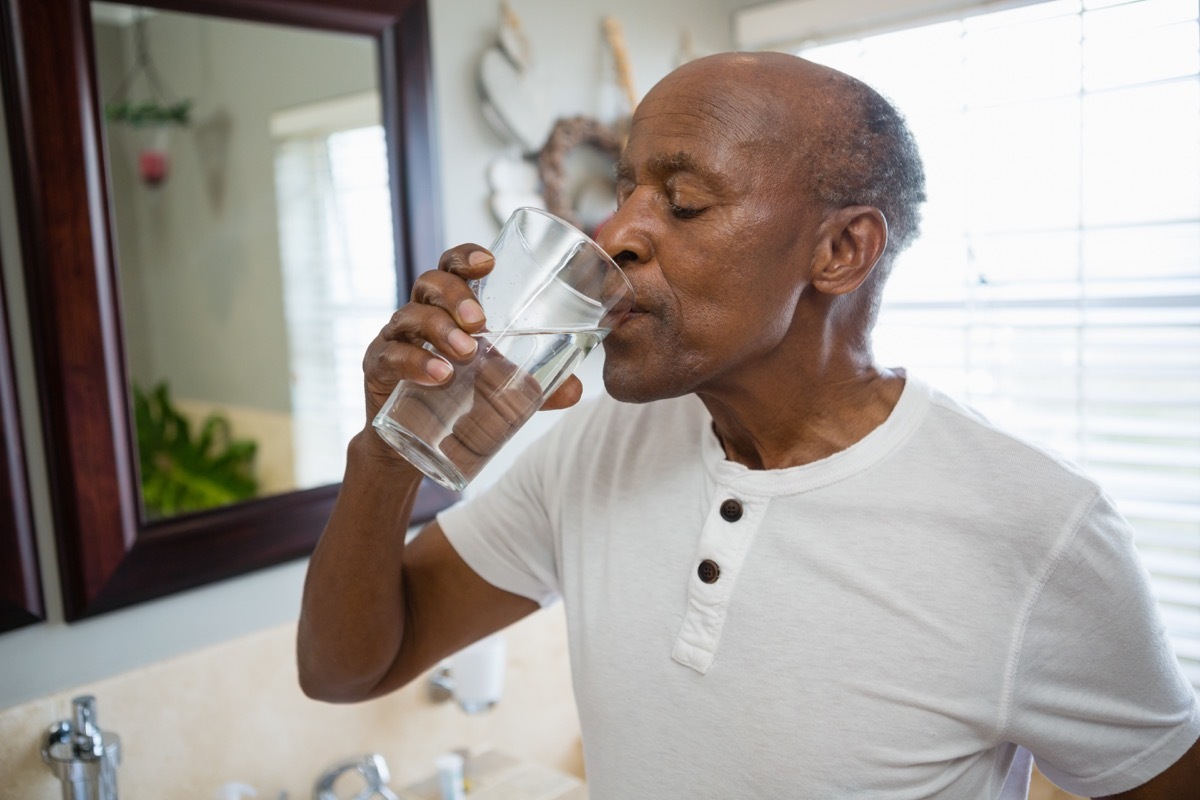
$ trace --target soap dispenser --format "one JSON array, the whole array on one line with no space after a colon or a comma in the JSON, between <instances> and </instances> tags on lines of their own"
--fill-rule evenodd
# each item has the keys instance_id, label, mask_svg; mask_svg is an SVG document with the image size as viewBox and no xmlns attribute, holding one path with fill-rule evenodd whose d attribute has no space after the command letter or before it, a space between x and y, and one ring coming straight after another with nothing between
<instances>
[{"instance_id":1,"label":"soap dispenser","mask_svg":"<svg viewBox=\"0 0 1200 800\"><path fill-rule=\"evenodd\" d=\"M116 769L120 760L119 736L100 730L96 716L95 698L91 696L80 696L72 699L73 719L60 721L50 728L42 749L42 757L61 782L64 800L117 800Z\"/></svg>"}]
</instances>

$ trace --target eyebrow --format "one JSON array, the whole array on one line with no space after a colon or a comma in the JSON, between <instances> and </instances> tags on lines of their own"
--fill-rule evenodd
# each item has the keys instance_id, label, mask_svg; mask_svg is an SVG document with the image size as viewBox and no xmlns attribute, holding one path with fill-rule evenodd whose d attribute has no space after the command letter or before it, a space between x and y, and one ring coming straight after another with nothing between
<instances>
[{"instance_id":1,"label":"eyebrow","mask_svg":"<svg viewBox=\"0 0 1200 800\"><path fill-rule=\"evenodd\" d=\"M681 173L690 173L704 180L719 183L719 177L714 173L699 163L691 154L683 151L656 155L647 160L645 167L647 171L655 176L666 177ZM615 175L618 181L625 181L634 182L634 166L622 157L615 166Z\"/></svg>"}]
</instances>

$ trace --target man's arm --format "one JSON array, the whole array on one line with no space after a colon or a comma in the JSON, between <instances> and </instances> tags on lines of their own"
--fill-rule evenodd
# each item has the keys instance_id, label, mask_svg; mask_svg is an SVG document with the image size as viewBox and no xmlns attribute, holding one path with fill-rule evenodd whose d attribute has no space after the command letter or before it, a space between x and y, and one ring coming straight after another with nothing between
<instances>
[{"instance_id":1,"label":"man's arm","mask_svg":"<svg viewBox=\"0 0 1200 800\"><path fill-rule=\"evenodd\" d=\"M367 425L349 444L345 476L333 512L309 563L296 642L300 684L310 697L347 703L379 696L400 687L456 650L534 611L536 602L490 586L458 556L434 522L406 546L405 539L414 500L423 476L376 435L369 423L400 379L434 386L449 380L449 366L422 346L428 342L443 353L461 353L454 342L475 344L466 334L481 330L486 322L467 281L483 277L492 269L492 256L481 247L467 244L443 253L438 269L424 273L415 281L411 301L397 311L371 344L363 361ZM544 409L569 407L581 397L581 384L572 377L545 403ZM487 407L478 407L478 414L492 413Z\"/></svg>"},{"instance_id":2,"label":"man's arm","mask_svg":"<svg viewBox=\"0 0 1200 800\"><path fill-rule=\"evenodd\" d=\"M1183 756L1164 772L1142 785L1126 792L1110 796L1110 800L1192 800L1200 796L1200 741L1197 741Z\"/></svg>"},{"instance_id":3,"label":"man's arm","mask_svg":"<svg viewBox=\"0 0 1200 800\"><path fill-rule=\"evenodd\" d=\"M329 522L313 554L305 583L297 640L300 686L309 697L336 702L352 702L376 697L395 690L462 647L533 612L536 602L491 586L468 567L450 545L435 521L405 546L407 521L422 475L391 453L382 451L388 446L368 429L356 436L349 447L345 480Z\"/></svg>"}]
</instances>

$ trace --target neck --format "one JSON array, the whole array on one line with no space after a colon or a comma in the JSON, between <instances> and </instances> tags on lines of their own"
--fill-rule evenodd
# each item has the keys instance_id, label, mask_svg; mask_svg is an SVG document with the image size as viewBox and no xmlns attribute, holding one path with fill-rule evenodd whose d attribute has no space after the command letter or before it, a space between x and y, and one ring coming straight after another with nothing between
<instances>
[{"instance_id":1,"label":"neck","mask_svg":"<svg viewBox=\"0 0 1200 800\"><path fill-rule=\"evenodd\" d=\"M724 391L702 391L697 393L714 419L714 431L721 441L728 459L754 469L779 469L811 463L844 450L862 439L886 420L898 400L904 384L904 375L876 367L867 356L851 363L814 372L799 370L775 370L757 385L743 383L739 389Z\"/></svg>"}]
</instances>

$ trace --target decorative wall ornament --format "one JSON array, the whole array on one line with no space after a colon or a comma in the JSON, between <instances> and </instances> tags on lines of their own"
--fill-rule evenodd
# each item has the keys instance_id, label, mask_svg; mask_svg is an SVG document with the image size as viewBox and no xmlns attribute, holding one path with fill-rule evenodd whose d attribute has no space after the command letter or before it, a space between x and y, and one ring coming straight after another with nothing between
<instances>
[{"instance_id":1,"label":"decorative wall ornament","mask_svg":"<svg viewBox=\"0 0 1200 800\"><path fill-rule=\"evenodd\" d=\"M530 158L509 153L496 158L488 165L487 176L490 190L489 205L494 219L501 224L518 208L524 206L543 207L544 203L537 164Z\"/></svg>"},{"instance_id":2,"label":"decorative wall ornament","mask_svg":"<svg viewBox=\"0 0 1200 800\"><path fill-rule=\"evenodd\" d=\"M519 19L507 2L500 2L501 19L495 39L484 51L479 62L478 85L484 118L501 139L514 146L514 150L496 158L488 167L489 205L498 224L520 205L538 205L592 234L615 210L615 182L612 170L627 137L629 121L637 102L629 55L620 24L613 16L602 19L601 30L613 59L615 80L627 107L610 123L584 115L557 118L547 113L532 68L532 51Z\"/></svg>"},{"instance_id":3,"label":"decorative wall ornament","mask_svg":"<svg viewBox=\"0 0 1200 800\"><path fill-rule=\"evenodd\" d=\"M634 84L628 49L625 43L622 26L614 17L606 17L603 22L603 28L607 42L612 52L615 64L617 81L623 92L629 107L628 113L631 117L637 106L638 100Z\"/></svg>"},{"instance_id":4,"label":"decorative wall ornament","mask_svg":"<svg viewBox=\"0 0 1200 800\"><path fill-rule=\"evenodd\" d=\"M557 121L547 142L537 157L538 172L542 182L542 192L547 210L592 234L613 210L615 191L611 165L619 158L622 145L621 138L613 128L589 117L577 116ZM580 146L592 147L607 159L610 169L603 171L592 170L592 176L576 181L574 188L568 185L567 157Z\"/></svg>"},{"instance_id":5,"label":"decorative wall ornament","mask_svg":"<svg viewBox=\"0 0 1200 800\"><path fill-rule=\"evenodd\" d=\"M531 50L519 19L506 2L501 2L501 22L494 41L486 48L481 56L477 76L477 81L484 117L500 138L516 146L524 154L535 152L542 144L553 123L553 116L546 111L540 87L532 76L532 59Z\"/></svg>"}]
</instances>

